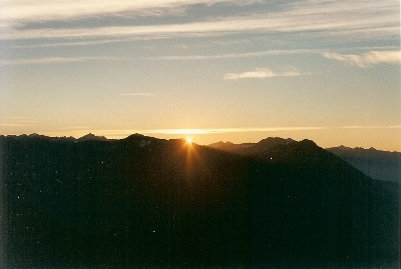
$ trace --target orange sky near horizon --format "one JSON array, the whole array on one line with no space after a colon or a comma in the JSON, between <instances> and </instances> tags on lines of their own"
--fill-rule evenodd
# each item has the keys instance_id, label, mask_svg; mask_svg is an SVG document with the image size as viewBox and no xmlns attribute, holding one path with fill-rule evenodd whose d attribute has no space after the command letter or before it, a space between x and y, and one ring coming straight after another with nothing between
<instances>
[{"instance_id":1,"label":"orange sky near horizon","mask_svg":"<svg viewBox=\"0 0 401 269\"><path fill-rule=\"evenodd\" d=\"M60 1L31 0L27 1L3 1L0 19L0 135L37 133L52 136L70 136L79 137L89 133L110 138L123 138L136 133L162 138L192 137L195 143L208 144L219 141L229 141L237 143L256 142L267 137L292 138L296 140L311 139L322 147L343 146L371 148L401 152L401 97L400 2L396 0L315 1L207 0L190 0L102 1L98 0Z\"/></svg>"},{"instance_id":2,"label":"orange sky near horizon","mask_svg":"<svg viewBox=\"0 0 401 269\"><path fill-rule=\"evenodd\" d=\"M87 134L92 133L99 136L104 136L110 139L122 139L132 134L137 133L152 137L164 139L191 138L193 142L202 145L206 145L220 141L236 143L254 143L268 137L272 137L291 138L298 141L305 139L313 140L319 146L324 148L340 146L370 148L374 148L380 150L401 152L401 126L390 126L386 129L380 128L365 128L354 126L348 127L334 128L310 127L307 129L301 127L295 128L260 128L256 132L254 128L210 129L170 129L148 130L79 130L63 132L39 132L39 134L58 137L67 136L71 136L78 138ZM26 134L35 133L27 131ZM23 133L13 133L16 135Z\"/></svg>"}]
</instances>

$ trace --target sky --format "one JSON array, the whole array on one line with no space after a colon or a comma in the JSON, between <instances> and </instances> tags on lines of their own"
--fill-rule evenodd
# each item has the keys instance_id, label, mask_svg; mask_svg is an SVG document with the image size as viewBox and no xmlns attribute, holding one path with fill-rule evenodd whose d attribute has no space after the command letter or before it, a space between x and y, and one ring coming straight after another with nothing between
<instances>
[{"instance_id":1,"label":"sky","mask_svg":"<svg viewBox=\"0 0 401 269\"><path fill-rule=\"evenodd\" d=\"M312 139L321 147L342 146L374 148L401 152L400 43L400 4L398 0L373 1L301 0L288 1L236 0L140 0L133 1L67 0L0 0L0 135L36 133L53 136L70 136L79 137L90 132L110 138L123 138L135 132L161 138L175 138L191 136L195 143L206 144L219 141L256 142L269 136L290 137L297 140Z\"/></svg>"}]
</instances>

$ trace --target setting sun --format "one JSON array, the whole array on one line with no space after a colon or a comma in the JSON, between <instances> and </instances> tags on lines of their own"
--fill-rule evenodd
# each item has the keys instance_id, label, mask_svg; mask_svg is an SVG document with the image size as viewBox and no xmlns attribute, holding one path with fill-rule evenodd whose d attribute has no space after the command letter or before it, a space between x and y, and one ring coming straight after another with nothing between
<instances>
[{"instance_id":1,"label":"setting sun","mask_svg":"<svg viewBox=\"0 0 401 269\"><path fill-rule=\"evenodd\" d=\"M188 144L192 144L192 139L189 137L186 138L186 143Z\"/></svg>"}]
</instances>

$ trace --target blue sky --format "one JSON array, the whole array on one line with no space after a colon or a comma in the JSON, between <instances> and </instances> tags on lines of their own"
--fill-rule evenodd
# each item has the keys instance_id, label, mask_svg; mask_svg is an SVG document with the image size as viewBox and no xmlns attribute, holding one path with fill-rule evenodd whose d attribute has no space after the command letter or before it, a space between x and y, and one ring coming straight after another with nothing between
<instances>
[{"instance_id":1,"label":"blue sky","mask_svg":"<svg viewBox=\"0 0 401 269\"><path fill-rule=\"evenodd\" d=\"M2 0L0 14L0 134L39 133L58 136L67 135L80 136L89 132L110 137L121 138L135 132L167 138L191 135L195 142L203 144L221 140L240 142L256 141L268 136L291 137L297 139L310 138L322 146L346 145L401 150L400 69L400 14L399 1L313 1L251 1L209 0L87 1L14 1Z\"/></svg>"}]
</instances>

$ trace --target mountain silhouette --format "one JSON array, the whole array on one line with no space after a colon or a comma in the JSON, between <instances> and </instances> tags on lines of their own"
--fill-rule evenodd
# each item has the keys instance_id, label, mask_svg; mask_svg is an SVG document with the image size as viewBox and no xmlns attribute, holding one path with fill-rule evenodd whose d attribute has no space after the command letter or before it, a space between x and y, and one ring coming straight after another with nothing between
<instances>
[{"instance_id":1,"label":"mountain silhouette","mask_svg":"<svg viewBox=\"0 0 401 269\"><path fill-rule=\"evenodd\" d=\"M401 152L393 152L377 150L373 148L368 149L358 148L352 148L341 146L338 147L336 147L325 149L331 152L338 156L369 176L376 179L387 181L393 181L401 183Z\"/></svg>"},{"instance_id":2,"label":"mountain silhouette","mask_svg":"<svg viewBox=\"0 0 401 269\"><path fill-rule=\"evenodd\" d=\"M256 144L239 145L221 143L225 148L200 146L181 139L163 140L136 134L120 140L91 139L87 140L21 136L0 136L0 151L2 187L4 199L4 223L5 253L7 267L134 267L274 267L278 268L299 267L397 268L399 264L399 188L396 183L373 180L331 153L317 146L313 141L305 140L298 142L290 139L268 138Z\"/></svg>"},{"instance_id":3,"label":"mountain silhouette","mask_svg":"<svg viewBox=\"0 0 401 269\"><path fill-rule=\"evenodd\" d=\"M302 144L307 144L309 140L305 140L298 142L291 139L271 138L264 139L257 143L234 144L230 142L221 142L210 144L209 147L245 156L250 156L271 162L275 160L281 159L288 163L291 160L298 158L298 161L312 161L312 155L315 155L314 159L320 161L324 159L331 158L333 163L338 163L339 159L335 159L321 148L317 147L311 140L309 143L310 147L305 146L297 152L294 152L296 149L302 147ZM370 177L384 181L393 181L401 183L401 153L397 152L380 151L373 148L368 149L339 146L325 149L327 151L332 153Z\"/></svg>"},{"instance_id":4,"label":"mountain silhouette","mask_svg":"<svg viewBox=\"0 0 401 269\"><path fill-rule=\"evenodd\" d=\"M103 141L107 141L108 139L106 137L102 136L97 136L91 133L88 134L83 136L77 139L79 141L87 141L94 140Z\"/></svg>"},{"instance_id":5,"label":"mountain silhouette","mask_svg":"<svg viewBox=\"0 0 401 269\"><path fill-rule=\"evenodd\" d=\"M355 170L340 159L334 155L319 147L312 141L306 139L299 142L291 139L286 139L275 137L270 137L260 141L257 143L235 144L228 142L220 142L209 145L208 147L234 153L243 156L247 156L262 161L275 164L289 165L300 168L305 167L316 169L330 169L334 168L339 169L341 165L342 169L347 169L350 171Z\"/></svg>"}]
</instances>

